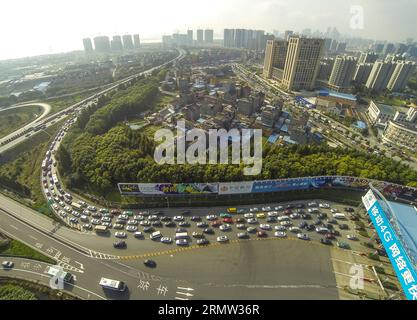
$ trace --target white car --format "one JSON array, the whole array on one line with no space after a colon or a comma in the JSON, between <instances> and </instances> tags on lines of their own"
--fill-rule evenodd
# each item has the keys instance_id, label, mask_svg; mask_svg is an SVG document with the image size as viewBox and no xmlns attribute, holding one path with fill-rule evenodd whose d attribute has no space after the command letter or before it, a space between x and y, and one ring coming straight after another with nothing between
<instances>
[{"instance_id":1,"label":"white car","mask_svg":"<svg viewBox=\"0 0 417 320\"><path fill-rule=\"evenodd\" d=\"M286 215L282 216L280 216L277 218L279 222L280 221L286 221L290 220L290 217Z\"/></svg>"},{"instance_id":2,"label":"white car","mask_svg":"<svg viewBox=\"0 0 417 320\"><path fill-rule=\"evenodd\" d=\"M160 240L161 243L170 244L172 243L172 239L168 237L162 237Z\"/></svg>"},{"instance_id":3,"label":"white car","mask_svg":"<svg viewBox=\"0 0 417 320\"><path fill-rule=\"evenodd\" d=\"M132 225L128 225L126 228L126 231L131 232L136 232L138 230L137 226Z\"/></svg>"},{"instance_id":4,"label":"white car","mask_svg":"<svg viewBox=\"0 0 417 320\"><path fill-rule=\"evenodd\" d=\"M290 221L286 221L288 220L284 221L281 221L280 224L282 226L288 227L293 225L294 224Z\"/></svg>"},{"instance_id":5,"label":"white car","mask_svg":"<svg viewBox=\"0 0 417 320\"><path fill-rule=\"evenodd\" d=\"M254 218L254 214L252 213L246 213L245 215L244 213L244 218L248 218L246 219L250 218Z\"/></svg>"},{"instance_id":6,"label":"white car","mask_svg":"<svg viewBox=\"0 0 417 320\"><path fill-rule=\"evenodd\" d=\"M268 212L268 217L277 217L277 212L275 211L270 211L272 212Z\"/></svg>"},{"instance_id":7,"label":"white car","mask_svg":"<svg viewBox=\"0 0 417 320\"><path fill-rule=\"evenodd\" d=\"M319 206L321 208L330 208L330 205L327 203L320 203Z\"/></svg>"},{"instance_id":8,"label":"white car","mask_svg":"<svg viewBox=\"0 0 417 320\"><path fill-rule=\"evenodd\" d=\"M142 232L138 231L134 233L134 237L138 239L142 239L144 238L144 234Z\"/></svg>"},{"instance_id":9,"label":"white car","mask_svg":"<svg viewBox=\"0 0 417 320\"><path fill-rule=\"evenodd\" d=\"M57 204L53 204L53 208L56 210L59 210L59 206Z\"/></svg>"},{"instance_id":10,"label":"white car","mask_svg":"<svg viewBox=\"0 0 417 320\"><path fill-rule=\"evenodd\" d=\"M268 224L260 224L260 229L265 230L271 230L271 226Z\"/></svg>"},{"instance_id":11,"label":"white car","mask_svg":"<svg viewBox=\"0 0 417 320\"><path fill-rule=\"evenodd\" d=\"M316 230L316 232L321 234L325 234L329 233L329 229L324 227L317 227Z\"/></svg>"},{"instance_id":12,"label":"white car","mask_svg":"<svg viewBox=\"0 0 417 320\"><path fill-rule=\"evenodd\" d=\"M250 208L250 212L257 212L260 210L256 207L254 208Z\"/></svg>"},{"instance_id":13,"label":"white car","mask_svg":"<svg viewBox=\"0 0 417 320\"><path fill-rule=\"evenodd\" d=\"M227 242L229 240L227 236L224 235L222 236L217 237L217 239L215 239L219 242Z\"/></svg>"},{"instance_id":14,"label":"white car","mask_svg":"<svg viewBox=\"0 0 417 320\"><path fill-rule=\"evenodd\" d=\"M286 231L287 229L285 226L277 225L273 228L277 231Z\"/></svg>"},{"instance_id":15,"label":"white car","mask_svg":"<svg viewBox=\"0 0 417 320\"><path fill-rule=\"evenodd\" d=\"M250 224L256 224L258 222L256 218L249 218L248 220L247 218L247 223Z\"/></svg>"},{"instance_id":16,"label":"white car","mask_svg":"<svg viewBox=\"0 0 417 320\"><path fill-rule=\"evenodd\" d=\"M295 233L299 233L300 232L300 228L296 227L291 227L290 226L289 231Z\"/></svg>"},{"instance_id":17,"label":"white car","mask_svg":"<svg viewBox=\"0 0 417 320\"><path fill-rule=\"evenodd\" d=\"M183 221L184 219L184 217L182 216L174 216L173 219L175 221Z\"/></svg>"},{"instance_id":18,"label":"white car","mask_svg":"<svg viewBox=\"0 0 417 320\"><path fill-rule=\"evenodd\" d=\"M348 236L347 234L347 239L354 241L358 240L358 238L354 235L349 234Z\"/></svg>"},{"instance_id":19,"label":"white car","mask_svg":"<svg viewBox=\"0 0 417 320\"><path fill-rule=\"evenodd\" d=\"M298 233L297 235L297 239L298 238L302 240L310 240L309 236L306 234L302 233Z\"/></svg>"},{"instance_id":20,"label":"white car","mask_svg":"<svg viewBox=\"0 0 417 320\"><path fill-rule=\"evenodd\" d=\"M97 208L93 206L89 206L86 208L90 211L95 212L97 211Z\"/></svg>"},{"instance_id":21,"label":"white car","mask_svg":"<svg viewBox=\"0 0 417 320\"><path fill-rule=\"evenodd\" d=\"M180 239L176 240L176 245L180 246L184 246L188 245L188 240L186 239Z\"/></svg>"},{"instance_id":22,"label":"white car","mask_svg":"<svg viewBox=\"0 0 417 320\"><path fill-rule=\"evenodd\" d=\"M231 228L232 227L228 224L224 224L222 225L218 228L222 231L229 231Z\"/></svg>"},{"instance_id":23,"label":"white car","mask_svg":"<svg viewBox=\"0 0 417 320\"><path fill-rule=\"evenodd\" d=\"M262 211L271 211L271 207L267 206L265 207L264 208L263 206Z\"/></svg>"},{"instance_id":24,"label":"white car","mask_svg":"<svg viewBox=\"0 0 417 320\"><path fill-rule=\"evenodd\" d=\"M293 219L299 219L300 218L300 214L296 213L292 213L294 214L290 214L290 218Z\"/></svg>"},{"instance_id":25,"label":"white car","mask_svg":"<svg viewBox=\"0 0 417 320\"><path fill-rule=\"evenodd\" d=\"M215 215L207 215L206 218L207 220L212 221L217 219L217 216Z\"/></svg>"},{"instance_id":26,"label":"white car","mask_svg":"<svg viewBox=\"0 0 417 320\"><path fill-rule=\"evenodd\" d=\"M278 211L283 211L284 209L284 207L280 205L280 206L275 207L274 209Z\"/></svg>"},{"instance_id":27,"label":"white car","mask_svg":"<svg viewBox=\"0 0 417 320\"><path fill-rule=\"evenodd\" d=\"M126 238L127 236L128 235L124 232L115 232L115 237L120 238Z\"/></svg>"},{"instance_id":28,"label":"white car","mask_svg":"<svg viewBox=\"0 0 417 320\"><path fill-rule=\"evenodd\" d=\"M288 235L284 232L280 231L276 231L274 234L275 237L282 238L286 238L287 236Z\"/></svg>"}]
</instances>

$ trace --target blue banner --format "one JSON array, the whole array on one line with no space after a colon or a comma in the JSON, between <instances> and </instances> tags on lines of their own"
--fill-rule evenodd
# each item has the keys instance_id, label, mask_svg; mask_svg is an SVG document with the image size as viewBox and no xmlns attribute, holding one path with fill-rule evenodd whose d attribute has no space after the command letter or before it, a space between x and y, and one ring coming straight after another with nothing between
<instances>
[{"instance_id":1,"label":"blue banner","mask_svg":"<svg viewBox=\"0 0 417 320\"><path fill-rule=\"evenodd\" d=\"M399 281L408 300L417 300L417 275L413 265L410 260L401 242L398 238L380 204L371 189L362 199L364 205L371 219L390 260Z\"/></svg>"}]
</instances>

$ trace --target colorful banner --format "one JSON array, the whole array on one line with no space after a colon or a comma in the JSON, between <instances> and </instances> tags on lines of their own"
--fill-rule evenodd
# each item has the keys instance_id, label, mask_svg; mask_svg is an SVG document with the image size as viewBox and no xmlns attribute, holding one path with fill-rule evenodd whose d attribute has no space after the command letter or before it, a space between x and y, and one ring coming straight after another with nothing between
<instances>
[{"instance_id":1,"label":"colorful banner","mask_svg":"<svg viewBox=\"0 0 417 320\"><path fill-rule=\"evenodd\" d=\"M318 177L307 177L271 180L262 180L241 182L187 183L118 183L119 190L122 195L180 195L217 194L221 195L276 192L285 191L302 190L339 187L366 191L370 183L386 196L393 198L399 198L410 201L417 202L417 189L396 184L368 179L355 177L341 176L322 176Z\"/></svg>"},{"instance_id":2,"label":"colorful banner","mask_svg":"<svg viewBox=\"0 0 417 320\"><path fill-rule=\"evenodd\" d=\"M369 215L390 260L399 281L408 300L417 300L417 275L407 254L391 225L386 215L372 190L369 190L367 194L362 199L364 205Z\"/></svg>"},{"instance_id":3,"label":"colorful banner","mask_svg":"<svg viewBox=\"0 0 417 320\"><path fill-rule=\"evenodd\" d=\"M253 187L253 183L254 182L251 181L247 182L233 182L219 183L218 193L219 195L234 194L247 194L252 192Z\"/></svg>"}]
</instances>

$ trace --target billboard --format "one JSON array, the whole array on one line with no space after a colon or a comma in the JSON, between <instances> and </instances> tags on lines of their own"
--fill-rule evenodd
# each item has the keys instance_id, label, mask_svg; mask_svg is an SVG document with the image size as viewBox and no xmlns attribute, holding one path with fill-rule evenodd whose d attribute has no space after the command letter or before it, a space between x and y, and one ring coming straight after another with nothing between
<instances>
[{"instance_id":1,"label":"billboard","mask_svg":"<svg viewBox=\"0 0 417 320\"><path fill-rule=\"evenodd\" d=\"M250 181L246 182L231 182L219 183L218 192L219 195L234 194L247 194L252 192L253 186L254 181Z\"/></svg>"},{"instance_id":2,"label":"billboard","mask_svg":"<svg viewBox=\"0 0 417 320\"><path fill-rule=\"evenodd\" d=\"M124 195L179 195L202 194L218 194L218 183L119 183L118 185L120 193Z\"/></svg>"},{"instance_id":3,"label":"billboard","mask_svg":"<svg viewBox=\"0 0 417 320\"><path fill-rule=\"evenodd\" d=\"M403 290L408 300L417 300L417 274L402 244L392 227L381 205L377 199L373 191L369 190L367 194L362 199L364 205L368 213L391 262L391 263Z\"/></svg>"},{"instance_id":4,"label":"billboard","mask_svg":"<svg viewBox=\"0 0 417 320\"><path fill-rule=\"evenodd\" d=\"M306 177L282 179L235 182L192 183L118 183L119 190L122 195L190 195L206 194L221 195L276 192L328 188L347 188L366 191L370 183L386 196L394 198L400 198L405 200L417 202L417 189L392 183L363 178L344 176L319 176L317 177Z\"/></svg>"}]
</instances>

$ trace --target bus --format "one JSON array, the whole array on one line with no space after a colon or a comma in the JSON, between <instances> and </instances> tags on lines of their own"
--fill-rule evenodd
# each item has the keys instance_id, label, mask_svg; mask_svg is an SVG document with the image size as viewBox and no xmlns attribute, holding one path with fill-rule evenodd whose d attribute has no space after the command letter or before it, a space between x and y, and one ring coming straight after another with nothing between
<instances>
[{"instance_id":1,"label":"bus","mask_svg":"<svg viewBox=\"0 0 417 320\"><path fill-rule=\"evenodd\" d=\"M107 226L101 225L96 225L94 229L96 233L107 233L108 231L108 230Z\"/></svg>"},{"instance_id":2,"label":"bus","mask_svg":"<svg viewBox=\"0 0 417 320\"><path fill-rule=\"evenodd\" d=\"M74 202L72 202L71 205L74 210L78 211L82 211L82 207L83 208L81 204Z\"/></svg>"},{"instance_id":3,"label":"bus","mask_svg":"<svg viewBox=\"0 0 417 320\"><path fill-rule=\"evenodd\" d=\"M106 278L101 278L99 284L102 288L111 290L123 292L126 288L126 284L122 281L114 280Z\"/></svg>"},{"instance_id":4,"label":"bus","mask_svg":"<svg viewBox=\"0 0 417 320\"><path fill-rule=\"evenodd\" d=\"M71 283L72 282L74 278L72 274L63 270L63 268L59 266L47 266L46 270L45 268L45 273L49 275L50 277L54 277L58 275L58 279L67 283Z\"/></svg>"}]
</instances>

